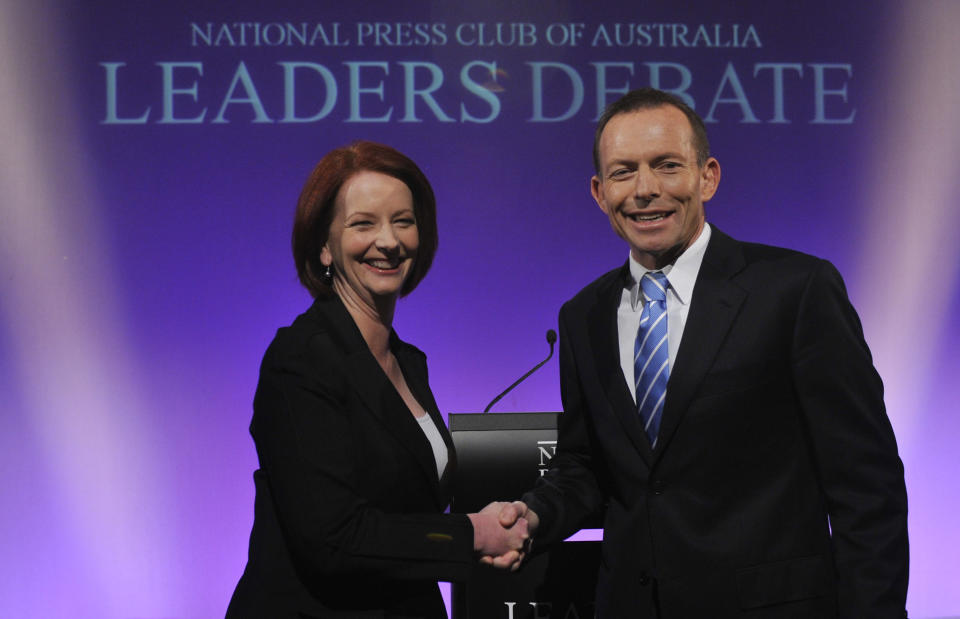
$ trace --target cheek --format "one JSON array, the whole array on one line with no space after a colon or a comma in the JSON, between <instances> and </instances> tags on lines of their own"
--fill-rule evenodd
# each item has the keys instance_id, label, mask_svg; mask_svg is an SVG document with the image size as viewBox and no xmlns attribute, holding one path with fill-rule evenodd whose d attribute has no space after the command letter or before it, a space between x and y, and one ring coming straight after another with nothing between
<instances>
[{"instance_id":1,"label":"cheek","mask_svg":"<svg viewBox=\"0 0 960 619\"><path fill-rule=\"evenodd\" d=\"M608 217L611 228L619 237L627 239L628 231L628 219L616 213L614 213Z\"/></svg>"},{"instance_id":2,"label":"cheek","mask_svg":"<svg viewBox=\"0 0 960 619\"><path fill-rule=\"evenodd\" d=\"M348 231L343 234L339 241L339 250L342 255L347 256L362 254L370 243L362 235Z\"/></svg>"},{"instance_id":3,"label":"cheek","mask_svg":"<svg viewBox=\"0 0 960 619\"><path fill-rule=\"evenodd\" d=\"M417 229L408 230L401 233L400 238L405 248L409 251L416 251L419 246L419 235Z\"/></svg>"},{"instance_id":4,"label":"cheek","mask_svg":"<svg viewBox=\"0 0 960 619\"><path fill-rule=\"evenodd\" d=\"M630 190L621 183L614 184L610 183L601 196L608 208L615 208L626 201L630 194Z\"/></svg>"},{"instance_id":5,"label":"cheek","mask_svg":"<svg viewBox=\"0 0 960 619\"><path fill-rule=\"evenodd\" d=\"M694 199L699 193L699 188L698 184L687 179L678 179L668 186L668 190L675 199L682 202L687 203Z\"/></svg>"}]
</instances>

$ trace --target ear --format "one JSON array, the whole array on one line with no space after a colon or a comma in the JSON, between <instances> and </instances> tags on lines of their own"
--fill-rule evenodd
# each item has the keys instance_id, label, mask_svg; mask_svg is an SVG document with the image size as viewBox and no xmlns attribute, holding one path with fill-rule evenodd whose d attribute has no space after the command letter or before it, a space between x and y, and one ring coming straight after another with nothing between
<instances>
[{"instance_id":1,"label":"ear","mask_svg":"<svg viewBox=\"0 0 960 619\"><path fill-rule=\"evenodd\" d=\"M712 198L716 192L721 178L721 170L719 162L714 158L710 156L700 171L701 178L700 183L701 202L706 202Z\"/></svg>"},{"instance_id":2,"label":"ear","mask_svg":"<svg viewBox=\"0 0 960 619\"><path fill-rule=\"evenodd\" d=\"M604 213L608 212L603 194L603 190L601 181L597 175L591 176L590 187L591 195L599 207Z\"/></svg>"},{"instance_id":3,"label":"ear","mask_svg":"<svg viewBox=\"0 0 960 619\"><path fill-rule=\"evenodd\" d=\"M332 254L329 249L326 243L322 248L320 254L320 258L321 264L326 267L331 266L333 261Z\"/></svg>"}]
</instances>

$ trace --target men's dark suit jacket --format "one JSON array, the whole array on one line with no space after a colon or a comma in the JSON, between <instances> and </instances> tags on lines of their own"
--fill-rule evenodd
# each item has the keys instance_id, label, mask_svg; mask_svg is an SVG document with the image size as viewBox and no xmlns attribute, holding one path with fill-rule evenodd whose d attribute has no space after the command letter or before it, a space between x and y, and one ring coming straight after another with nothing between
<instances>
[{"instance_id":1,"label":"men's dark suit jacket","mask_svg":"<svg viewBox=\"0 0 960 619\"><path fill-rule=\"evenodd\" d=\"M465 579L473 562L473 530L467 516L442 513L449 501L448 480L456 459L452 457L443 481L439 479L433 453L425 435L370 352L357 327L339 299L318 300L288 328L281 329L265 354L256 393L251 429L261 466L255 473L255 519L251 535L248 563L226 613L229 618L443 618L445 611L435 580ZM390 344L412 392L432 417L453 456L452 442L428 386L425 355L393 336Z\"/></svg>"},{"instance_id":2,"label":"men's dark suit jacket","mask_svg":"<svg viewBox=\"0 0 960 619\"><path fill-rule=\"evenodd\" d=\"M541 518L537 543L557 541L575 530L585 515L607 504L597 596L598 617L679 619L784 618L899 619L905 617L908 554L903 469L882 399L882 385L839 274L828 262L789 250L737 242L714 228L694 289L686 325L669 380L657 449L651 450L619 364L616 311L629 270L625 267L606 273L565 304L560 313L560 364L563 407L554 467L524 499Z\"/></svg>"}]
</instances>

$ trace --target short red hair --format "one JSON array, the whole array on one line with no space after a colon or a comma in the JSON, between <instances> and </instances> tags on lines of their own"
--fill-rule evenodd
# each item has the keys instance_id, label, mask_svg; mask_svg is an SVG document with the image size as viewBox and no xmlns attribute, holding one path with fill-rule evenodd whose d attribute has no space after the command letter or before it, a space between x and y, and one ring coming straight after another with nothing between
<instances>
[{"instance_id":1,"label":"short red hair","mask_svg":"<svg viewBox=\"0 0 960 619\"><path fill-rule=\"evenodd\" d=\"M320 253L328 239L336 198L343 184L352 176L361 171L371 171L386 174L403 182L411 190L419 240L419 247L410 273L401 290L401 296L412 291L428 272L438 245L435 195L427 178L411 159L389 146L368 141L357 141L346 146L332 150L321 159L308 178L298 200L292 235L292 249L299 279L314 297L332 295L332 287L320 276L325 269L320 260Z\"/></svg>"}]
</instances>

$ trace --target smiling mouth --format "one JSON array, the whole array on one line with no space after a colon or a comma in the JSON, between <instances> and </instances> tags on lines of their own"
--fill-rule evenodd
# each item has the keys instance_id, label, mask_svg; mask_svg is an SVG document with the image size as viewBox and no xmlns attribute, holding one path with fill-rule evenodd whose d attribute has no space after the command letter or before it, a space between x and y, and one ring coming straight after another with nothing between
<instances>
[{"instance_id":1,"label":"smiling mouth","mask_svg":"<svg viewBox=\"0 0 960 619\"><path fill-rule=\"evenodd\" d=\"M402 261L403 260L397 259L394 260L378 259L376 260L369 260L365 261L366 265L380 271L390 271L398 269Z\"/></svg>"},{"instance_id":2,"label":"smiling mouth","mask_svg":"<svg viewBox=\"0 0 960 619\"><path fill-rule=\"evenodd\" d=\"M651 214L648 214L640 212L636 212L627 215L627 217L633 221L646 223L660 221L673 214L672 212Z\"/></svg>"}]
</instances>

